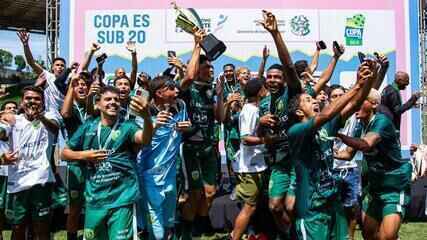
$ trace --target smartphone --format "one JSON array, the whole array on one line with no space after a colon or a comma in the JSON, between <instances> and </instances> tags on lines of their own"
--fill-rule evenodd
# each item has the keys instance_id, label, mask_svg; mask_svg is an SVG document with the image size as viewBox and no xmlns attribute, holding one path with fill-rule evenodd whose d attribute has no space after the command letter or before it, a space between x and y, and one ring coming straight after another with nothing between
<instances>
[{"instance_id":1,"label":"smartphone","mask_svg":"<svg viewBox=\"0 0 427 240\"><path fill-rule=\"evenodd\" d=\"M96 58L96 61L99 63L105 61L108 57L106 53L104 53L102 54Z\"/></svg>"},{"instance_id":2,"label":"smartphone","mask_svg":"<svg viewBox=\"0 0 427 240\"><path fill-rule=\"evenodd\" d=\"M149 98L149 92L146 90L140 87L135 90L134 91L132 95L133 96L140 96L148 100Z\"/></svg>"},{"instance_id":3,"label":"smartphone","mask_svg":"<svg viewBox=\"0 0 427 240\"><path fill-rule=\"evenodd\" d=\"M170 49L167 53L168 57L176 57L176 52L171 50Z\"/></svg>"},{"instance_id":4,"label":"smartphone","mask_svg":"<svg viewBox=\"0 0 427 240\"><path fill-rule=\"evenodd\" d=\"M340 53L340 54L344 53L341 51L341 49L337 41L333 41L333 48L337 49Z\"/></svg>"},{"instance_id":5,"label":"smartphone","mask_svg":"<svg viewBox=\"0 0 427 240\"><path fill-rule=\"evenodd\" d=\"M327 47L324 41L320 40L322 41L318 41L317 44L319 48L323 50L327 48Z\"/></svg>"},{"instance_id":6,"label":"smartphone","mask_svg":"<svg viewBox=\"0 0 427 240\"><path fill-rule=\"evenodd\" d=\"M366 55L364 53L360 52L358 52L358 55L360 63L363 63L366 59Z\"/></svg>"}]
</instances>

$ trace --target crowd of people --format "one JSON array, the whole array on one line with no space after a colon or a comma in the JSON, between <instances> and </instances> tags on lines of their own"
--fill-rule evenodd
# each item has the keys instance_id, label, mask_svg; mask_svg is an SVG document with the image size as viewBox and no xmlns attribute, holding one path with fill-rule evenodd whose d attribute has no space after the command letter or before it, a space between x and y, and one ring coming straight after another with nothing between
<instances>
[{"instance_id":1,"label":"crowd of people","mask_svg":"<svg viewBox=\"0 0 427 240\"><path fill-rule=\"evenodd\" d=\"M132 71L128 74L120 66L111 78L104 73L103 64L107 59L100 54L96 59L96 67L89 71L89 65L101 46L93 43L83 63L73 63L69 68L63 58L55 58L49 72L34 61L29 44L30 36L26 31L18 32L27 62L38 76L35 85L23 88L21 102L6 101L1 107L0 124L1 167L0 226L11 224L13 239L50 239L54 208L65 205L67 240L77 239L82 228L85 239L134 239L135 234L141 239L186 239L219 231L212 222L231 220L231 225L221 230L229 233L228 238L234 240L257 234L259 239L354 239L355 226L360 225L364 239L396 239L410 199L409 195L412 168L410 162L401 156L400 135L400 119L402 114L416 104L418 93L403 103L399 92L409 84L408 73L397 72L394 81L380 94L379 90L389 67L388 59L381 53L361 61L354 83L348 88L335 84L327 85L344 50L344 46L335 44L330 62L319 77L314 77L321 48L318 43L310 65L306 60L293 61L272 12L263 11L263 20L259 23L273 38L280 62L265 68L270 51L265 47L257 74L244 66L224 65L218 78L214 80L214 66L202 52L201 43L206 34L203 30L194 29L194 46L190 60L186 65L173 55L168 58L170 68L152 78L145 72L138 74L135 42L128 42L126 47L132 57ZM226 158L225 171L221 171L220 138L224 139ZM264 231L256 226L269 220L274 230ZM67 170L64 179L59 170L64 165ZM227 214L212 210L219 205ZM233 210L227 210L226 205L234 205ZM256 217L259 211L263 217Z\"/></svg>"}]
</instances>

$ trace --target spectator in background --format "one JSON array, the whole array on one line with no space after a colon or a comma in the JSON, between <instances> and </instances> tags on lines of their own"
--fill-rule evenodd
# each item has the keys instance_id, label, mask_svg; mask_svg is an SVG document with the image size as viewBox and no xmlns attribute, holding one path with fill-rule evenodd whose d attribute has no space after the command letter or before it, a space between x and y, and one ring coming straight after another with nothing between
<instances>
[{"instance_id":1,"label":"spectator in background","mask_svg":"<svg viewBox=\"0 0 427 240\"><path fill-rule=\"evenodd\" d=\"M384 114L391 119L394 125L400 136L400 131L401 115L408 110L413 107L414 107L417 101L420 96L419 92L413 94L407 102L403 103L400 93L401 90L405 90L409 83L409 76L407 72L398 71L395 75L395 79L393 83L385 87L381 95L381 104L378 111Z\"/></svg>"}]
</instances>

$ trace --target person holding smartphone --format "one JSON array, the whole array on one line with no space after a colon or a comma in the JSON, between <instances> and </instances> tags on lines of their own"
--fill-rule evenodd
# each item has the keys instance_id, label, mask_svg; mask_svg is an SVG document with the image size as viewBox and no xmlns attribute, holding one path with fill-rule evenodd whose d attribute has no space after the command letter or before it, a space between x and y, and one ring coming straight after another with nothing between
<instances>
[{"instance_id":1,"label":"person holding smartphone","mask_svg":"<svg viewBox=\"0 0 427 240\"><path fill-rule=\"evenodd\" d=\"M62 152L63 159L70 161L76 161L85 164L87 173L85 175L85 230L84 234L86 239L108 239L112 240L119 239L134 239L133 219L135 212L135 203L140 197L140 191L136 171L136 153L144 146L148 146L151 142L153 127L147 102L141 97L133 97L130 102L130 107L138 116L143 118L143 126L138 126L135 121L121 119L119 113L119 91L113 87L103 87L100 92L100 99L95 103L100 112L100 116L89 120L79 127L70 139Z\"/></svg>"},{"instance_id":2,"label":"person holding smartphone","mask_svg":"<svg viewBox=\"0 0 427 240\"><path fill-rule=\"evenodd\" d=\"M168 77L164 76L160 76L153 79L150 83L150 88L153 98L150 107L151 114L155 123L154 132L151 145L142 149L138 155L137 162L140 187L145 197L141 200L142 213L139 217L139 226L142 228L146 227L150 235L150 239L168 239L175 224L175 219L177 192L176 180L177 170L177 159L182 141L182 133L190 127L191 123L188 119L187 109L185 102L178 98L178 86ZM152 219L148 223L140 222L144 219ZM139 118L135 119L138 123Z\"/></svg>"}]
</instances>

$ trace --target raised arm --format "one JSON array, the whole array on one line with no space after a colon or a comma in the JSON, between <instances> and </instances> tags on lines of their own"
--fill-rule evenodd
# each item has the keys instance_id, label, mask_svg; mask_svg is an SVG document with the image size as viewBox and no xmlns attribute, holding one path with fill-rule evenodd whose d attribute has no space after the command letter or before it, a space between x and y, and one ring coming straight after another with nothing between
<instances>
[{"instance_id":1,"label":"raised arm","mask_svg":"<svg viewBox=\"0 0 427 240\"><path fill-rule=\"evenodd\" d=\"M153 125L149 111L149 107L148 102L147 100L140 96L134 96L131 100L130 105L130 109L135 112L137 113L143 118L144 122L143 130L142 131L140 130L135 134L134 139L135 144L138 146L137 149L141 145L149 145L151 142L152 137L153 133Z\"/></svg>"},{"instance_id":2,"label":"raised arm","mask_svg":"<svg viewBox=\"0 0 427 240\"><path fill-rule=\"evenodd\" d=\"M92 43L92 45L83 62L81 70L84 71L88 71L88 68L90 64L92 58L95 52L99 50L101 48L99 44L95 43Z\"/></svg>"},{"instance_id":3,"label":"raised arm","mask_svg":"<svg viewBox=\"0 0 427 240\"><path fill-rule=\"evenodd\" d=\"M177 70L177 75L176 75L174 80L177 81L179 81L183 79L184 77L184 68L183 64L181 60L175 56L171 56L173 57L168 57L168 62L169 64L174 66Z\"/></svg>"},{"instance_id":4,"label":"raised arm","mask_svg":"<svg viewBox=\"0 0 427 240\"><path fill-rule=\"evenodd\" d=\"M35 61L32 54L31 50L29 46L29 42L30 34L26 31L19 31L17 34L22 43L24 50L24 52L26 59L27 62L36 74L39 75L43 72L43 68L38 64Z\"/></svg>"},{"instance_id":5,"label":"raised arm","mask_svg":"<svg viewBox=\"0 0 427 240\"><path fill-rule=\"evenodd\" d=\"M197 77L198 76L199 68L199 61L201 50L201 46L200 44L203 39L205 35L205 32L201 30L198 30L194 32L194 37L195 43L191 59L187 67L187 72L184 78L181 82L180 86L182 91L184 91L188 89L188 88Z\"/></svg>"},{"instance_id":6,"label":"raised arm","mask_svg":"<svg viewBox=\"0 0 427 240\"><path fill-rule=\"evenodd\" d=\"M358 109L359 109L365 99L368 95L374 83L377 78L377 66L375 62L368 60L366 60L361 66L358 70L357 77L359 82L363 82L363 86L361 91L353 98L349 101L347 105L341 112L341 118L346 119L349 117Z\"/></svg>"},{"instance_id":7,"label":"raised arm","mask_svg":"<svg viewBox=\"0 0 427 240\"><path fill-rule=\"evenodd\" d=\"M286 76L287 80L288 87L295 89L301 89L301 85L292 61L290 54L284 41L278 29L277 21L274 15L270 12L263 10L263 15L264 21L259 22L272 36L276 46L279 58L284 68L284 72Z\"/></svg>"},{"instance_id":8,"label":"raised arm","mask_svg":"<svg viewBox=\"0 0 427 240\"><path fill-rule=\"evenodd\" d=\"M362 86L358 83L346 93L338 99L335 101L326 106L319 114L315 116L314 120L314 124L315 128L319 128L325 123L336 116L358 92L359 91L361 90Z\"/></svg>"},{"instance_id":9,"label":"raised arm","mask_svg":"<svg viewBox=\"0 0 427 240\"><path fill-rule=\"evenodd\" d=\"M330 80L332 76L334 70L338 61L340 56L343 54L344 50L344 46L342 45L340 45L340 49L336 49L334 46L333 50L334 54L330 62L325 70L324 70L316 84L314 85L313 89L316 94L318 94Z\"/></svg>"},{"instance_id":10,"label":"raised arm","mask_svg":"<svg viewBox=\"0 0 427 240\"><path fill-rule=\"evenodd\" d=\"M136 45L134 41L128 41L126 47L127 50L131 53L132 59L132 67L131 71L130 78L131 89L133 89L135 85L137 76L138 66L137 56L136 49Z\"/></svg>"},{"instance_id":11,"label":"raised arm","mask_svg":"<svg viewBox=\"0 0 427 240\"><path fill-rule=\"evenodd\" d=\"M319 42L316 42L316 50L312 58L311 62L309 66L310 74L313 74L316 70L318 65L318 61L320 54L321 49L319 45Z\"/></svg>"},{"instance_id":12,"label":"raised arm","mask_svg":"<svg viewBox=\"0 0 427 240\"><path fill-rule=\"evenodd\" d=\"M224 94L223 96L224 90L225 76L223 75L221 75L216 85L216 92L217 100L215 106L215 119L221 123L223 123L225 118L224 107Z\"/></svg>"},{"instance_id":13,"label":"raised arm","mask_svg":"<svg viewBox=\"0 0 427 240\"><path fill-rule=\"evenodd\" d=\"M265 68L266 63L270 53L270 51L267 47L266 44L263 49L262 58L261 62L259 66L258 73L258 78L260 78L264 76Z\"/></svg>"},{"instance_id":14,"label":"raised arm","mask_svg":"<svg viewBox=\"0 0 427 240\"><path fill-rule=\"evenodd\" d=\"M373 88L378 90L380 87L384 79L386 74L389 67L389 63L388 59L385 55L381 54L377 54L377 58L376 60L377 62L380 66L375 83L373 84Z\"/></svg>"},{"instance_id":15,"label":"raised arm","mask_svg":"<svg viewBox=\"0 0 427 240\"><path fill-rule=\"evenodd\" d=\"M72 115L73 97L73 90L74 83L79 79L75 77L73 77L69 83L68 89L64 99L64 103L63 104L60 112L61 116L65 119L70 118Z\"/></svg>"}]
</instances>

